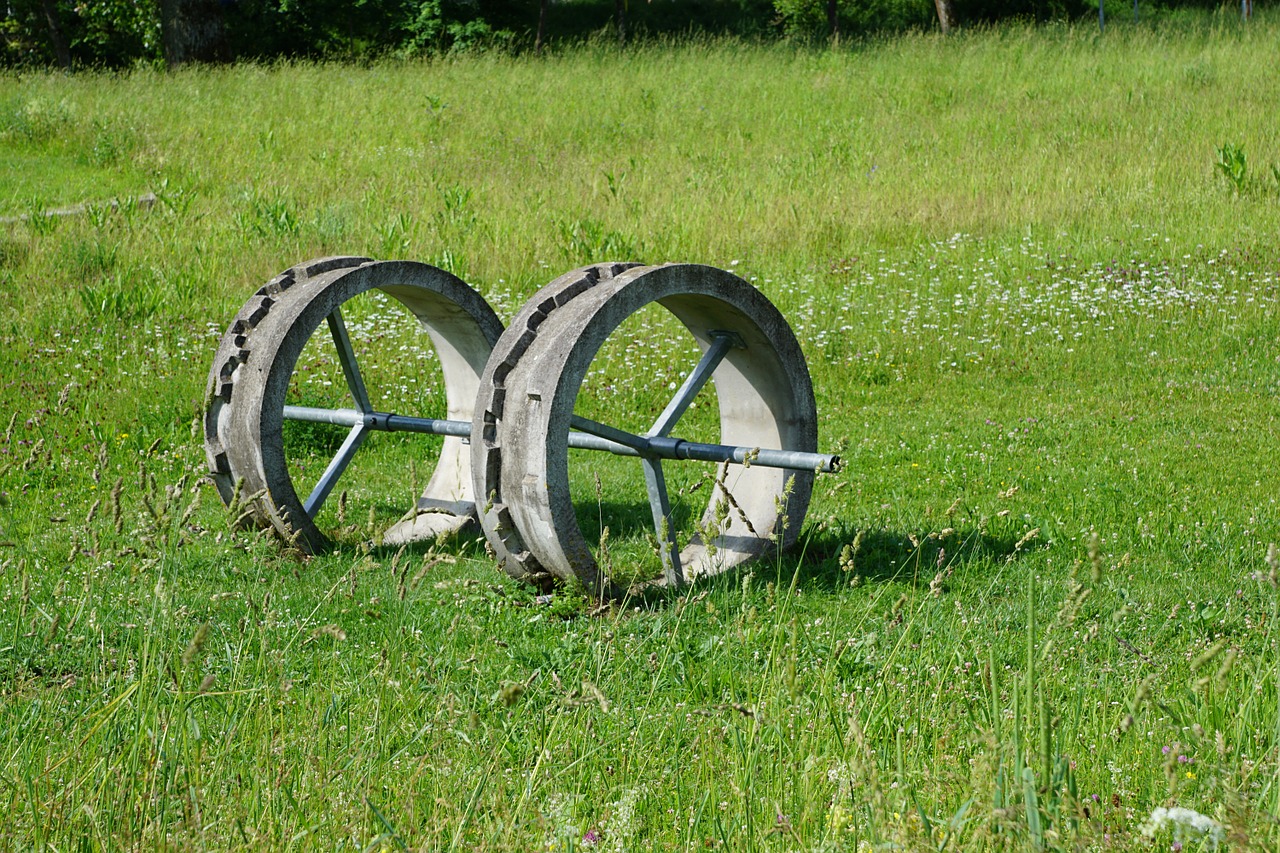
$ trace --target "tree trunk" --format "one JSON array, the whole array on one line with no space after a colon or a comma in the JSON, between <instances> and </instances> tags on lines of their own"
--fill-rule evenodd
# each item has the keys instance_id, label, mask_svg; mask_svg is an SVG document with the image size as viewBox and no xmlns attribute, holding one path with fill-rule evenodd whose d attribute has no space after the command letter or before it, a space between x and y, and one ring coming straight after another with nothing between
<instances>
[{"instance_id":1,"label":"tree trunk","mask_svg":"<svg viewBox=\"0 0 1280 853\"><path fill-rule=\"evenodd\" d=\"M220 0L160 0L162 46L166 65L173 67L189 62L214 62L225 61L229 58Z\"/></svg>"},{"instance_id":2,"label":"tree trunk","mask_svg":"<svg viewBox=\"0 0 1280 853\"><path fill-rule=\"evenodd\" d=\"M626 41L626 0L615 0L615 20L618 32L619 45L625 45Z\"/></svg>"},{"instance_id":3,"label":"tree trunk","mask_svg":"<svg viewBox=\"0 0 1280 853\"><path fill-rule=\"evenodd\" d=\"M50 40L58 63L62 68L67 69L71 68L71 57L67 41L61 30L54 0L42 0L42 8L48 28Z\"/></svg>"},{"instance_id":4,"label":"tree trunk","mask_svg":"<svg viewBox=\"0 0 1280 853\"><path fill-rule=\"evenodd\" d=\"M951 0L935 0L935 4L940 27L943 34L947 34L956 24L955 16Z\"/></svg>"},{"instance_id":5,"label":"tree trunk","mask_svg":"<svg viewBox=\"0 0 1280 853\"><path fill-rule=\"evenodd\" d=\"M826 5L828 26L830 35L833 40L838 39L839 35L839 27L837 11L837 0L827 0L827 7Z\"/></svg>"},{"instance_id":6,"label":"tree trunk","mask_svg":"<svg viewBox=\"0 0 1280 853\"><path fill-rule=\"evenodd\" d=\"M546 17L550 0L540 0L538 21L535 42L535 52L541 52L545 38L545 33Z\"/></svg>"}]
</instances>

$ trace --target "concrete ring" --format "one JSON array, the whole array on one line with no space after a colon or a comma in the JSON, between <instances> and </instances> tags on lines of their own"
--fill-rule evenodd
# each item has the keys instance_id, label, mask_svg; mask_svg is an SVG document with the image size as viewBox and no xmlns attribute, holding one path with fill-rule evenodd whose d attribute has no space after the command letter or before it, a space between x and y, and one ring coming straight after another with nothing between
<instances>
[{"instance_id":1,"label":"concrete ring","mask_svg":"<svg viewBox=\"0 0 1280 853\"><path fill-rule=\"evenodd\" d=\"M327 319L339 351L351 347L341 320L341 305L374 288L395 299L414 315L435 346L443 375L449 420L471 423L480 375L504 327L483 298L458 277L430 265L406 261L375 262L361 257L320 258L287 270L258 291L241 310L221 342L211 371L206 399L205 446L211 475L224 501L244 500L246 518L273 527L283 536L314 554L331 544L312 519L324 497L313 490L306 500L299 497L287 465L282 432L287 390L300 354L315 332ZM392 545L458 530L474 518L475 509L471 484L470 457L464 436L446 435L429 482L417 503L419 513L384 532L383 541ZM356 368L354 381L347 361L340 356L354 398L356 423L338 455L354 453L368 426L376 420Z\"/></svg>"},{"instance_id":2,"label":"concrete ring","mask_svg":"<svg viewBox=\"0 0 1280 853\"><path fill-rule=\"evenodd\" d=\"M525 547L505 505L499 497L502 447L496 440L497 424L502 421L506 378L523 357L547 318L577 297L626 270L640 265L620 262L590 265L566 273L543 287L524 304L495 346L481 378L475 409L478 418L473 422L471 440L473 492L478 498L480 524L502 570L511 577L545 587L552 579Z\"/></svg>"},{"instance_id":3,"label":"concrete ring","mask_svg":"<svg viewBox=\"0 0 1280 853\"><path fill-rule=\"evenodd\" d=\"M486 534L514 556L524 577L544 572L565 581L576 580L599 598L624 593L605 577L579 527L570 492L568 452L575 400L588 368L611 332L630 315L655 301L673 313L690 332L704 353L720 338L736 342L714 369L722 445L814 452L817 445L816 406L810 378L800 345L780 312L753 286L730 273L707 265L677 264L630 269L582 290L540 320L536 328L518 329L514 323L507 336L524 340L523 351L501 378L501 406L485 409L473 432L474 476L487 491ZM700 525L711 537L691 536L663 582L672 585L715 574L795 541L812 495L814 473L744 465L716 487ZM495 519L500 520L500 535L490 533ZM726 501L735 508L725 516Z\"/></svg>"}]
</instances>

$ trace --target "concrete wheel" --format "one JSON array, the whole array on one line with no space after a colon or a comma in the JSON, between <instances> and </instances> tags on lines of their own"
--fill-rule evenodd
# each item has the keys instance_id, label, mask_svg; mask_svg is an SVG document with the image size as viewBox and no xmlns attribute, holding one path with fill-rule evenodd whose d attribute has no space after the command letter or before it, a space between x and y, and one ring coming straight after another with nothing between
<instances>
[{"instance_id":1,"label":"concrete wheel","mask_svg":"<svg viewBox=\"0 0 1280 853\"><path fill-rule=\"evenodd\" d=\"M408 542L458 530L475 517L467 440L479 378L503 325L483 298L456 276L426 264L403 261L378 262L356 257L321 258L286 270L257 292L238 314L219 346L209 380L205 424L206 454L212 477L224 501L231 502L237 489L252 521L268 525L313 553L331 544L316 520L364 440L375 431L431 432L445 436L415 513L407 513L381 536L386 543ZM443 379L445 419L421 418L377 410L355 347L342 312L373 298L406 309L431 340ZM336 383L351 406L310 405L291 396L297 385L294 372L309 345L330 347L340 369ZM318 477L315 467L290 461L285 429L295 422L311 427L322 424L349 429ZM399 474L402 483L410 477L407 469ZM417 366L400 364L401 373Z\"/></svg>"},{"instance_id":2,"label":"concrete wheel","mask_svg":"<svg viewBox=\"0 0 1280 853\"><path fill-rule=\"evenodd\" d=\"M485 508L481 522L506 571L516 577L577 580L599 597L616 596L625 591L598 561L580 527L570 487L570 448L598 449L639 457L663 570L661 583L673 586L717 573L795 541L810 500L815 469L835 470L835 457L817 457L816 407L809 374L797 340L779 311L751 285L726 271L699 265L665 265L607 270L589 268L569 274L539 293L495 347L495 357L483 378L472 437L474 488ZM654 303L668 310L690 334L702 355L653 423L644 433L619 429L574 413L581 385L607 338L630 316ZM748 463L718 477L708 490L708 504L690 530L677 530L663 467L682 459ZM678 422L708 380L713 382L718 404L720 444L696 444L671 436Z\"/></svg>"},{"instance_id":3,"label":"concrete wheel","mask_svg":"<svg viewBox=\"0 0 1280 853\"><path fill-rule=\"evenodd\" d=\"M473 490L480 504L479 521L500 565L511 577L545 587L552 578L532 557L522 540L505 503L499 496L502 449L496 438L497 427L503 416L507 375L517 366L547 318L575 298L624 271L640 265L635 263L606 263L583 267L564 274L542 288L528 300L513 319L509 329L497 342L481 379L475 408L477 415L471 434ZM507 435L509 441L518 441L520 437Z\"/></svg>"}]
</instances>

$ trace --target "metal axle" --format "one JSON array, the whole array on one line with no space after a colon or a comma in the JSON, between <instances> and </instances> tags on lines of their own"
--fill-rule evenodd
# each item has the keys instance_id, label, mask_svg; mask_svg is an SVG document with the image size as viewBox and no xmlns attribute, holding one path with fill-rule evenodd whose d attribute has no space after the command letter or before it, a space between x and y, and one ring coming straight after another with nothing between
<instances>
[{"instance_id":1,"label":"metal axle","mask_svg":"<svg viewBox=\"0 0 1280 853\"><path fill-rule=\"evenodd\" d=\"M763 467L831 473L840 470L841 461L837 455L692 442L664 436L644 437L575 417L574 424L580 431L569 432L568 443L571 448L604 451L623 456L665 459L684 459L757 465ZM368 431L408 432L468 438L471 432L471 423L464 421L414 417L382 412L360 412L354 409L332 409L287 405L283 409L284 419L349 427L361 425ZM597 433L607 431L611 438Z\"/></svg>"}]
</instances>

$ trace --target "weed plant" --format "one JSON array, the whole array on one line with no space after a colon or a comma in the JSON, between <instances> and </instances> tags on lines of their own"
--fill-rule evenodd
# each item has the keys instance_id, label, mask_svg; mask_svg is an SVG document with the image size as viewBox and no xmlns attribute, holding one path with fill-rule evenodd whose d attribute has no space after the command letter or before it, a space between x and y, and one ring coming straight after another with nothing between
<instances>
[{"instance_id":1,"label":"weed plant","mask_svg":"<svg viewBox=\"0 0 1280 853\"><path fill-rule=\"evenodd\" d=\"M868 42L832 51L707 42L621 52L595 45L533 59L481 56L361 66L303 64L0 78L0 158L22 165L2 187L0 239L0 846L16 848L1034 850L1275 849L1280 840L1279 476L1272 456L1280 418L1280 214L1270 191L1236 191L1216 170L1224 140L1247 150L1255 171L1280 158L1273 25L1264 11L1245 29L1218 18L1176 28L1009 28ZM847 459L845 474L821 477L798 549L680 592L601 607L568 589L547 600L500 575L472 537L396 550L376 543L429 472L431 445L373 441L327 510L339 547L311 558L240 524L245 494L226 510L205 480L198 422L206 372L225 323L256 286L299 259L336 253L427 259L470 280L507 320L536 287L575 264L625 257L715 263L750 279L785 312L803 343L819 398L821 447ZM642 421L688 366L687 339L658 311L630 322L594 364L581 403L598 419ZM378 356L379 391L407 415L442 405L430 350L374 300L351 309L352 336ZM582 466L573 482L585 525L614 562L643 571L645 506L639 472ZM326 401L324 353L304 356L296 391ZM689 430L715 435L713 397L690 413ZM302 466L323 435L291 436L291 461ZM48 208L86 202L81 216L43 217ZM115 153L95 160L103 127Z\"/></svg>"}]
</instances>

